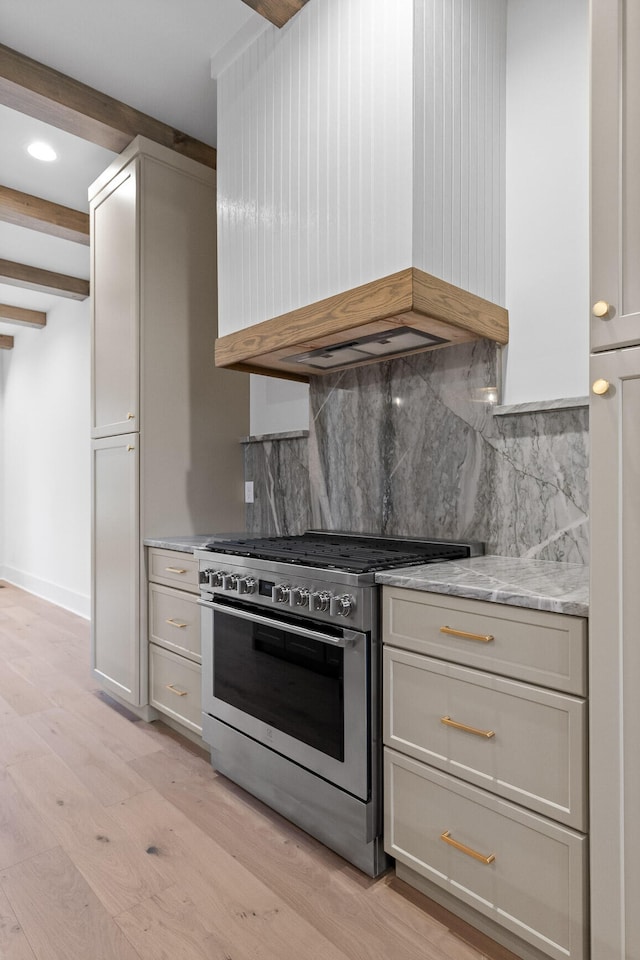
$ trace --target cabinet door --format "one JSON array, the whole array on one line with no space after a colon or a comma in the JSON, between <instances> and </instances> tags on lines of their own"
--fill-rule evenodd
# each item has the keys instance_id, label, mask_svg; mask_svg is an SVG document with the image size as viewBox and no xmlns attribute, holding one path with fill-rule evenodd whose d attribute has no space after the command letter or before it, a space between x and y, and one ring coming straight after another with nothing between
<instances>
[{"instance_id":1,"label":"cabinet door","mask_svg":"<svg viewBox=\"0 0 640 960\"><path fill-rule=\"evenodd\" d=\"M591 534L592 539L590 645L591 880L593 930L592 955L595 960L640 960L640 765L640 636L640 347L592 356L591 379L602 378L611 383L605 395L592 397L590 416L591 450Z\"/></svg>"},{"instance_id":2,"label":"cabinet door","mask_svg":"<svg viewBox=\"0 0 640 960\"><path fill-rule=\"evenodd\" d=\"M139 360L137 294L137 262L136 161L132 161L96 198L91 206L92 367L92 437L103 437L138 431Z\"/></svg>"},{"instance_id":3,"label":"cabinet door","mask_svg":"<svg viewBox=\"0 0 640 960\"><path fill-rule=\"evenodd\" d=\"M139 521L139 468L137 435L95 440L93 451L93 512L92 641L92 669L106 687L131 704L140 705L140 611L139 594L140 572Z\"/></svg>"},{"instance_id":4,"label":"cabinet door","mask_svg":"<svg viewBox=\"0 0 640 960\"><path fill-rule=\"evenodd\" d=\"M556 960L585 960L585 934L588 916L585 907L587 837L494 796L384 747L385 814L385 850L410 869Z\"/></svg>"},{"instance_id":5,"label":"cabinet door","mask_svg":"<svg viewBox=\"0 0 640 960\"><path fill-rule=\"evenodd\" d=\"M592 238L591 285L592 304L609 304L610 308L603 316L591 316L591 345L593 351L640 343L640 271L637 266L640 261L640 98L640 4L627 0L592 0L592 131L591 136L592 186L591 233Z\"/></svg>"},{"instance_id":6,"label":"cabinet door","mask_svg":"<svg viewBox=\"0 0 640 960\"><path fill-rule=\"evenodd\" d=\"M385 645L383 672L384 696L384 744L575 828L586 830L586 706L584 700L404 651Z\"/></svg>"}]
</instances>

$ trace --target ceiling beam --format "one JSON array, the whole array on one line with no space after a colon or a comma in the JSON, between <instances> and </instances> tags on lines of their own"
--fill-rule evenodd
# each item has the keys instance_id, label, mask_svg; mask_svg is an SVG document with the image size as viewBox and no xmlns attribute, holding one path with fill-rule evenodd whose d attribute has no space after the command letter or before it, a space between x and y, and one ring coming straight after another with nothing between
<instances>
[{"instance_id":1,"label":"ceiling beam","mask_svg":"<svg viewBox=\"0 0 640 960\"><path fill-rule=\"evenodd\" d=\"M183 133L119 101L5 46L0 44L0 103L120 154L136 135L141 135L211 167L216 167L216 152L214 148Z\"/></svg>"},{"instance_id":2,"label":"ceiling beam","mask_svg":"<svg viewBox=\"0 0 640 960\"><path fill-rule=\"evenodd\" d=\"M13 349L14 345L14 340L13 336L5 335L0 335L0 349L8 350Z\"/></svg>"},{"instance_id":3,"label":"ceiling beam","mask_svg":"<svg viewBox=\"0 0 640 960\"><path fill-rule=\"evenodd\" d=\"M5 283L76 300L84 300L88 298L90 290L89 281L82 279L6 260L0 258L0 283Z\"/></svg>"},{"instance_id":4,"label":"ceiling beam","mask_svg":"<svg viewBox=\"0 0 640 960\"><path fill-rule=\"evenodd\" d=\"M8 322L37 328L41 328L45 326L47 321L47 313L0 303L0 321L4 321Z\"/></svg>"},{"instance_id":5,"label":"ceiling beam","mask_svg":"<svg viewBox=\"0 0 640 960\"><path fill-rule=\"evenodd\" d=\"M245 4L278 27L283 27L309 0L242 0Z\"/></svg>"},{"instance_id":6,"label":"ceiling beam","mask_svg":"<svg viewBox=\"0 0 640 960\"><path fill-rule=\"evenodd\" d=\"M89 214L0 185L0 220L23 227L36 230L56 237L84 244L89 246Z\"/></svg>"}]
</instances>

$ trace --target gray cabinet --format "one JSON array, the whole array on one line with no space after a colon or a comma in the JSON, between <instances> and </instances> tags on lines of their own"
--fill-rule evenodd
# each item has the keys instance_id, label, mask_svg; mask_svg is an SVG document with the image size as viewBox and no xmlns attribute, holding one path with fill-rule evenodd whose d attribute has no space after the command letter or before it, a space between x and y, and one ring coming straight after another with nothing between
<instances>
[{"instance_id":1,"label":"gray cabinet","mask_svg":"<svg viewBox=\"0 0 640 960\"><path fill-rule=\"evenodd\" d=\"M248 375L215 369L216 305L216 190L215 171L139 136L90 188L92 291L92 435L95 449L92 644L94 670L111 692L149 718L149 702L146 591L137 589L144 576L144 539L238 529L244 526L241 437L248 432ZM119 493L121 481L112 489L102 444L110 437L118 449L133 446L139 467L128 499ZM117 613L121 597L127 613Z\"/></svg>"},{"instance_id":2,"label":"gray cabinet","mask_svg":"<svg viewBox=\"0 0 640 960\"><path fill-rule=\"evenodd\" d=\"M591 475L590 702L591 899L593 960L640 960L640 823L640 759L638 755L640 724L640 645L638 641L640 617L640 566L637 555L640 531L640 159L640 5L630 0L592 0L592 91L591 299L601 317L591 318L591 395L590 414Z\"/></svg>"},{"instance_id":3,"label":"gray cabinet","mask_svg":"<svg viewBox=\"0 0 640 960\"><path fill-rule=\"evenodd\" d=\"M584 619L385 586L383 590L384 692L385 850L396 858L397 874L525 958L551 957L584 960L588 955L587 858L587 708L585 695L586 625Z\"/></svg>"},{"instance_id":4,"label":"gray cabinet","mask_svg":"<svg viewBox=\"0 0 640 960\"><path fill-rule=\"evenodd\" d=\"M591 167L591 297L595 311L591 323L591 348L593 352L640 343L640 175L640 5L630 0L592 0Z\"/></svg>"},{"instance_id":5,"label":"gray cabinet","mask_svg":"<svg viewBox=\"0 0 640 960\"><path fill-rule=\"evenodd\" d=\"M92 518L93 574L94 588L92 592L92 669L107 690L130 703L138 703L142 665L139 646L131 641L138 634L140 582L138 539L139 519L139 454L136 435L126 435L101 439L94 442L92 456L92 480L93 502Z\"/></svg>"},{"instance_id":6,"label":"gray cabinet","mask_svg":"<svg viewBox=\"0 0 640 960\"><path fill-rule=\"evenodd\" d=\"M202 733L201 703L201 667L198 562L191 555L165 549L149 548L148 553L149 652L149 693L151 705L180 728L198 736Z\"/></svg>"},{"instance_id":7,"label":"gray cabinet","mask_svg":"<svg viewBox=\"0 0 640 960\"><path fill-rule=\"evenodd\" d=\"M591 450L591 527L592 549L590 615L592 641L590 656L591 685L590 720L592 909L593 921L593 956L599 960L640 960L640 817L640 693L640 564L637 551L640 540L640 347L592 355L591 378L606 380L610 386L605 394L592 397L590 416Z\"/></svg>"},{"instance_id":8,"label":"gray cabinet","mask_svg":"<svg viewBox=\"0 0 640 960\"><path fill-rule=\"evenodd\" d=\"M92 234L92 299L93 321L92 377L92 438L139 431L139 334L137 304L137 187L138 163L133 158L107 185L92 204L91 216Z\"/></svg>"}]
</instances>

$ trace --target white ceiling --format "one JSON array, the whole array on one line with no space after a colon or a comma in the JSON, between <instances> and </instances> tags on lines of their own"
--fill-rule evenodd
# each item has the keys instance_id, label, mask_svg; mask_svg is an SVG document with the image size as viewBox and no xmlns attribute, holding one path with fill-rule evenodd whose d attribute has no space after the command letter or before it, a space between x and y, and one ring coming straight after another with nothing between
<instances>
[{"instance_id":1,"label":"white ceiling","mask_svg":"<svg viewBox=\"0 0 640 960\"><path fill-rule=\"evenodd\" d=\"M1 43L83 82L209 144L216 146L216 85L211 76L211 60L224 61L226 51L233 53L234 44L245 44L247 36L270 26L240 0L108 0L0 0ZM87 212L87 187L110 163L115 154L0 105L0 184ZM0 257L84 278L89 276L89 247L0 222ZM44 311L60 300L47 295L0 283L0 302ZM55 148L60 159L50 164L32 159L26 152L26 145L36 139L46 140ZM38 335L38 331L0 322L0 333L14 335L16 350L21 336Z\"/></svg>"}]
</instances>

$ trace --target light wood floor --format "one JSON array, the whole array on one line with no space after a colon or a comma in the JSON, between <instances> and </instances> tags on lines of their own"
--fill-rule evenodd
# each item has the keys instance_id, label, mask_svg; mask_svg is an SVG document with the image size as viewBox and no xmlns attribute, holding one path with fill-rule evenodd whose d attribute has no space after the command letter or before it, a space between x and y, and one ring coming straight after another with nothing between
<instances>
[{"instance_id":1,"label":"light wood floor","mask_svg":"<svg viewBox=\"0 0 640 960\"><path fill-rule=\"evenodd\" d=\"M114 705L90 678L88 667L89 630L86 621L6 584L0 593L0 960L319 960L473 960L512 957L483 937L466 943L469 930L460 924L452 934L447 913L428 914L429 902L388 874L374 882L213 771L204 752L159 723L147 725Z\"/></svg>"}]
</instances>

